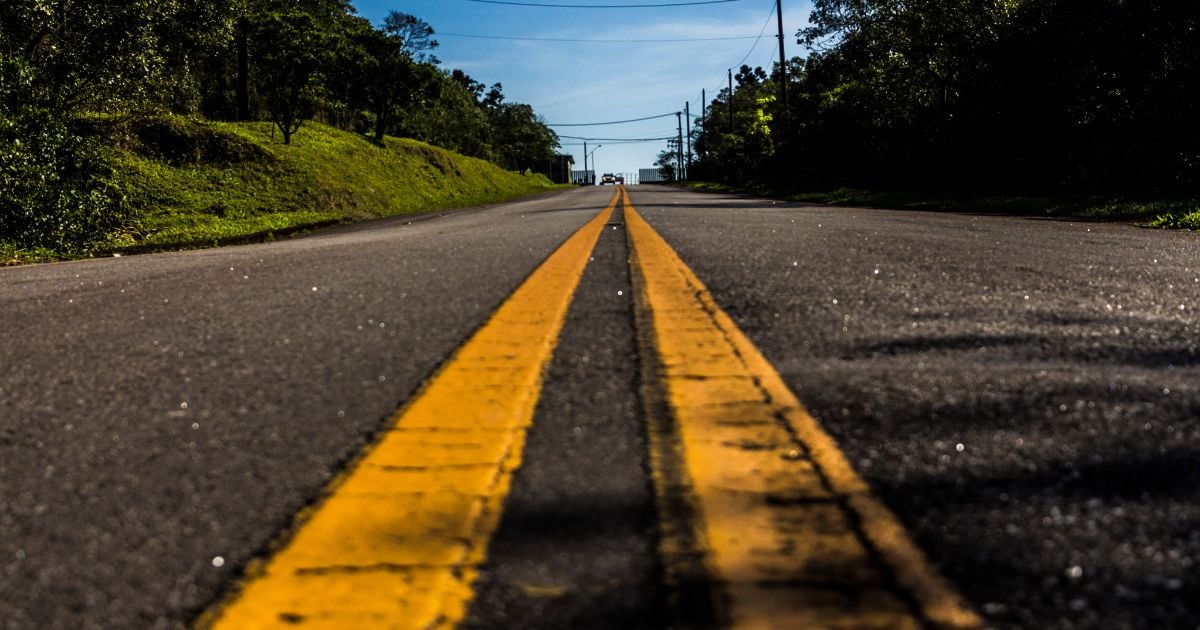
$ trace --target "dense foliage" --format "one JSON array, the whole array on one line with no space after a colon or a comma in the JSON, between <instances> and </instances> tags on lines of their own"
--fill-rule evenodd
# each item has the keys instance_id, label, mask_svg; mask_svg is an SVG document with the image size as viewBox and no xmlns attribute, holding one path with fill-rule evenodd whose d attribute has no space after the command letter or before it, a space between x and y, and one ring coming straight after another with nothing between
<instances>
[{"instance_id":1,"label":"dense foliage","mask_svg":"<svg viewBox=\"0 0 1200 630\"><path fill-rule=\"evenodd\" d=\"M26 247L79 248L127 220L128 208L106 165L108 140L84 133L88 116L175 114L225 121L271 121L287 145L306 120L318 120L341 129L369 133L378 143L387 134L419 139L520 170L552 157L558 139L525 104L505 102L499 84L488 90L462 72L442 70L433 52L438 45L431 26L414 16L393 12L378 27L357 15L348 0L6 0L0 4L0 216L0 238Z\"/></svg>"},{"instance_id":2,"label":"dense foliage","mask_svg":"<svg viewBox=\"0 0 1200 630\"><path fill-rule=\"evenodd\" d=\"M960 192L1047 192L1058 191L1166 193L1195 190L1200 183L1200 119L1194 112L1200 97L1200 4L1190 2L1090 0L815 0L810 26L797 35L813 52L806 60L793 59L787 68L789 108L781 107L779 66L770 72L742 67L732 94L724 89L709 106L698 126L691 177L745 184L753 180L814 189L846 185Z\"/></svg>"},{"instance_id":3,"label":"dense foliage","mask_svg":"<svg viewBox=\"0 0 1200 630\"><path fill-rule=\"evenodd\" d=\"M129 216L129 208L121 191L112 184L112 171L104 158L104 149L95 140L80 136L46 109L26 108L15 113L0 112L0 235L29 247L50 249L66 253L85 251L95 236L120 227Z\"/></svg>"}]
</instances>

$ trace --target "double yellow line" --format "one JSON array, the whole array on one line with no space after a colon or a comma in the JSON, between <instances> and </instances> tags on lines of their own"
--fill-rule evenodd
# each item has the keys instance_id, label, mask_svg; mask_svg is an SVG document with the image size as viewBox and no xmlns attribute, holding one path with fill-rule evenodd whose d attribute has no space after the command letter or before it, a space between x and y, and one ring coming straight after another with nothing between
<instances>
[{"instance_id":1,"label":"double yellow line","mask_svg":"<svg viewBox=\"0 0 1200 630\"><path fill-rule=\"evenodd\" d=\"M652 455L663 523L661 551L669 581L703 579L712 584L714 601L729 602L715 611L718 624L741 627L916 626L975 627L979 621L931 567L777 375L662 238L639 216L621 187L606 208L557 249L392 419L389 431L328 487L317 507L296 517L296 526L267 559L251 564L236 592L201 616L200 627L239 628L294 626L431 628L455 626L464 619L475 579L499 520L536 406L543 376L591 252L617 204L623 202L634 266L640 333L652 351L648 381L666 404ZM687 515L670 513L681 500L691 506Z\"/></svg>"},{"instance_id":2,"label":"double yellow line","mask_svg":"<svg viewBox=\"0 0 1200 630\"><path fill-rule=\"evenodd\" d=\"M625 197L625 219L633 252L640 334L654 346L647 397L664 396L669 420L651 423L668 429L655 432L655 476L661 506L691 504L690 512L700 516L683 522L659 511L664 522L662 552L668 580L677 588L704 579L713 582L716 622L723 626L753 628L914 628L928 625L951 628L975 628L982 624L912 543L894 517L872 494L828 435L806 411L767 360L714 301L709 291L672 249L637 213ZM703 557L700 568L689 559Z\"/></svg>"}]
</instances>

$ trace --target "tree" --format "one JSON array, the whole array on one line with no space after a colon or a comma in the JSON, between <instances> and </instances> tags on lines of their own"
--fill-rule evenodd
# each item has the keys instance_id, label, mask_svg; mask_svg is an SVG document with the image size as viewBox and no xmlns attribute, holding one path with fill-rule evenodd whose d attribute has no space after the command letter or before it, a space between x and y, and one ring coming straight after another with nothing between
<instances>
[{"instance_id":1,"label":"tree","mask_svg":"<svg viewBox=\"0 0 1200 630\"><path fill-rule=\"evenodd\" d=\"M483 96L484 91L486 88L484 84L475 80L460 69L454 69L449 75L452 80L460 85L472 95L475 102L479 103Z\"/></svg>"},{"instance_id":2,"label":"tree","mask_svg":"<svg viewBox=\"0 0 1200 630\"><path fill-rule=\"evenodd\" d=\"M156 21L155 29L163 65L153 89L153 101L177 113L192 114L200 112L211 88L210 73L224 57L236 34L237 14L233 5L240 0L215 0L204 2L181 1L176 10Z\"/></svg>"},{"instance_id":3,"label":"tree","mask_svg":"<svg viewBox=\"0 0 1200 630\"><path fill-rule=\"evenodd\" d=\"M501 84L488 87L459 71L439 72L433 27L413 16L393 11L378 29L357 15L350 0L6 0L0 3L0 238L24 246L84 251L92 242L131 220L131 210L121 194L113 161L124 117L94 117L92 113L147 114L155 110L242 120L269 118L288 144L307 118L319 116L344 128L369 120L374 137L402 133L519 170L551 157L558 140L527 104L505 102Z\"/></svg>"},{"instance_id":4,"label":"tree","mask_svg":"<svg viewBox=\"0 0 1200 630\"><path fill-rule=\"evenodd\" d=\"M30 248L49 247L65 252L85 252L96 238L121 225L129 219L130 209L122 192L111 183L113 173L102 147L95 138L85 138L57 113L42 107L26 106L11 109L0 105L0 239Z\"/></svg>"},{"instance_id":5,"label":"tree","mask_svg":"<svg viewBox=\"0 0 1200 630\"><path fill-rule=\"evenodd\" d=\"M559 145L557 135L539 119L529 105L518 103L504 103L490 110L489 118L492 126L493 148L498 162L509 170L522 170L533 168L538 162L553 159L555 148Z\"/></svg>"},{"instance_id":6,"label":"tree","mask_svg":"<svg viewBox=\"0 0 1200 630\"><path fill-rule=\"evenodd\" d=\"M367 102L375 116L375 139L381 142L397 107L414 101L437 87L429 67L415 62L403 52L401 38L387 32L373 31L364 44L371 58L362 80L366 89Z\"/></svg>"},{"instance_id":7,"label":"tree","mask_svg":"<svg viewBox=\"0 0 1200 630\"><path fill-rule=\"evenodd\" d=\"M65 252L85 252L99 236L129 220L129 207L120 191L111 184L113 173L108 156L95 134L82 134L76 116L86 111L114 111L142 105L149 100L163 69L156 27L176 11L174 3L131 0L99 2L11 0L0 4L0 239L28 248L49 247Z\"/></svg>"},{"instance_id":8,"label":"tree","mask_svg":"<svg viewBox=\"0 0 1200 630\"><path fill-rule=\"evenodd\" d=\"M272 120L282 133L284 144L290 144L292 135L300 128L304 120L312 115L321 93L320 73L327 60L329 38L321 23L310 13L294 10L261 12L253 16L250 23L252 64Z\"/></svg>"},{"instance_id":9,"label":"tree","mask_svg":"<svg viewBox=\"0 0 1200 630\"><path fill-rule=\"evenodd\" d=\"M658 173L665 181L675 181L678 170L678 152L677 148L678 144L677 140L673 140L668 143L668 148L661 151L658 155L654 165L658 167Z\"/></svg>"},{"instance_id":10,"label":"tree","mask_svg":"<svg viewBox=\"0 0 1200 630\"><path fill-rule=\"evenodd\" d=\"M759 86L768 79L767 73L760 67L751 68L749 65L742 65L737 73L734 77L738 89L747 88L753 89Z\"/></svg>"},{"instance_id":11,"label":"tree","mask_svg":"<svg viewBox=\"0 0 1200 630\"><path fill-rule=\"evenodd\" d=\"M505 99L503 92L503 88L501 83L497 82L491 86L483 97L480 105L486 109L494 111L498 110L503 106Z\"/></svg>"},{"instance_id":12,"label":"tree","mask_svg":"<svg viewBox=\"0 0 1200 630\"><path fill-rule=\"evenodd\" d=\"M254 25L261 16L275 12L304 12L333 32L338 22L355 16L355 9L349 0L223 0L231 3L228 10L234 23L234 40L232 53L236 60L234 69L236 119L242 121L252 120L253 116L251 110L251 54Z\"/></svg>"},{"instance_id":13,"label":"tree","mask_svg":"<svg viewBox=\"0 0 1200 630\"><path fill-rule=\"evenodd\" d=\"M403 119L397 123L401 133L469 156L485 159L494 159L491 142L492 129L487 114L478 102L484 86L475 82L459 69L450 74L442 72L435 73L434 78L438 86L431 100L418 106L409 106Z\"/></svg>"},{"instance_id":14,"label":"tree","mask_svg":"<svg viewBox=\"0 0 1200 630\"><path fill-rule=\"evenodd\" d=\"M700 157L692 163L688 175L692 178L706 178L742 185L772 169L778 134L775 123L779 116L776 83L763 68L742 66L735 76L737 82L732 93L727 89L721 90L708 109L707 116L700 121L696 135L696 149ZM672 138L672 146L678 142Z\"/></svg>"},{"instance_id":15,"label":"tree","mask_svg":"<svg viewBox=\"0 0 1200 630\"><path fill-rule=\"evenodd\" d=\"M434 29L426 22L414 16L396 11L391 11L385 18L383 30L397 41L401 53L405 55L414 61L436 65L440 63L438 59L430 52L439 46L439 42L433 39Z\"/></svg>"},{"instance_id":16,"label":"tree","mask_svg":"<svg viewBox=\"0 0 1200 630\"><path fill-rule=\"evenodd\" d=\"M6 63L20 65L30 72L33 79L21 93L8 91L8 97L66 113L86 108L96 110L117 108L145 100L163 68L160 39L155 29L171 18L180 8L174 0L58 0L7 0L0 4L0 53Z\"/></svg>"},{"instance_id":17,"label":"tree","mask_svg":"<svg viewBox=\"0 0 1200 630\"><path fill-rule=\"evenodd\" d=\"M808 147L810 163L831 178L855 179L860 184L948 190L999 189L1033 191L1052 189L1121 191L1183 189L1200 181L1200 122L1191 111L1198 98L1200 5L1193 3L1135 2L1117 0L815 0L810 26L799 35L819 51L809 61L800 89L812 103L796 145Z\"/></svg>"}]
</instances>

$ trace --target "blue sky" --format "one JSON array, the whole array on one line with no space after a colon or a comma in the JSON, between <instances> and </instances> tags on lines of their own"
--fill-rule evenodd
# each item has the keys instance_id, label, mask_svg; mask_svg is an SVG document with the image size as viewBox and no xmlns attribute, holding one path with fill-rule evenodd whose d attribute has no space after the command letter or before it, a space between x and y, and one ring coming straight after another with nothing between
<instances>
[{"instance_id":1,"label":"blue sky","mask_svg":"<svg viewBox=\"0 0 1200 630\"><path fill-rule=\"evenodd\" d=\"M511 6L459 0L352 0L360 14L377 24L393 9L422 18L436 30L442 68L460 68L484 84L502 83L508 100L528 103L549 123L584 123L623 120L681 111L686 100L691 102L693 116L699 116L701 88L708 89L709 99L726 84L726 71L744 58L747 65L768 67L777 58L776 23L772 12L776 0L738 0L716 4L662 8L590 9ZM598 172L632 172L651 166L666 142L627 144L589 141L589 151L603 144L593 155ZM674 116L632 124L589 127L554 127L560 135L600 138L656 138L675 134L676 124ZM795 32L807 24L810 0L783 0L784 27L788 57L802 54L795 42ZM711 41L616 43L520 41L472 38L459 35L586 40L647 40L713 38L748 38ZM658 4L682 0L517 0L551 4ZM582 149L577 140L563 138L563 151L573 154L582 169ZM766 36L754 43L760 32Z\"/></svg>"}]
</instances>

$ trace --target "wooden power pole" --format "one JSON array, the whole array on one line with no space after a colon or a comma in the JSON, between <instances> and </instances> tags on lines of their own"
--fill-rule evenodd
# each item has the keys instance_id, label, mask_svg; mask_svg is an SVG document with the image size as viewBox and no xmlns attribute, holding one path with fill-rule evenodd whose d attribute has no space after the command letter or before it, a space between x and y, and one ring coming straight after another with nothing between
<instances>
[{"instance_id":1,"label":"wooden power pole","mask_svg":"<svg viewBox=\"0 0 1200 630\"><path fill-rule=\"evenodd\" d=\"M733 79L732 70L730 69L728 73L729 89L729 101L728 105L729 109L729 132L734 134L734 102Z\"/></svg>"},{"instance_id":2,"label":"wooden power pole","mask_svg":"<svg viewBox=\"0 0 1200 630\"><path fill-rule=\"evenodd\" d=\"M686 178L690 171L692 156L690 117L690 102L685 102L685 125L687 149L686 154L686 160L687 166L684 172Z\"/></svg>"},{"instance_id":3,"label":"wooden power pole","mask_svg":"<svg viewBox=\"0 0 1200 630\"><path fill-rule=\"evenodd\" d=\"M785 117L789 109L788 82L788 76L785 51L782 10L782 0L776 0L777 4L776 8L778 28L779 62L780 66L780 81L782 97L782 104Z\"/></svg>"},{"instance_id":4,"label":"wooden power pole","mask_svg":"<svg viewBox=\"0 0 1200 630\"><path fill-rule=\"evenodd\" d=\"M682 112L676 112L677 120L678 137L677 156L678 156L676 172L676 180L683 180L683 137L682 116Z\"/></svg>"}]
</instances>

